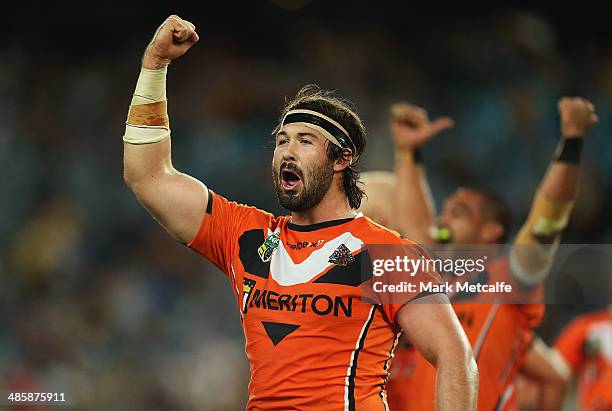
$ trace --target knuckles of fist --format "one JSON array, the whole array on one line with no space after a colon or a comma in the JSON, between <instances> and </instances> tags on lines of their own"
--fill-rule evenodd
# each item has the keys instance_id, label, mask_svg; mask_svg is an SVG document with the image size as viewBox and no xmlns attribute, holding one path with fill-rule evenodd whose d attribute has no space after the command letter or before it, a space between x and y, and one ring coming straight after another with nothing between
<instances>
[{"instance_id":1,"label":"knuckles of fist","mask_svg":"<svg viewBox=\"0 0 612 411\"><path fill-rule=\"evenodd\" d=\"M145 58L149 57L157 60L161 59L166 61L175 59L179 57L190 47L197 42L199 38L195 30L195 25L190 22L175 15L171 15L163 22L157 30L150 44L145 53ZM173 49L173 46L177 46L181 49Z\"/></svg>"}]
</instances>

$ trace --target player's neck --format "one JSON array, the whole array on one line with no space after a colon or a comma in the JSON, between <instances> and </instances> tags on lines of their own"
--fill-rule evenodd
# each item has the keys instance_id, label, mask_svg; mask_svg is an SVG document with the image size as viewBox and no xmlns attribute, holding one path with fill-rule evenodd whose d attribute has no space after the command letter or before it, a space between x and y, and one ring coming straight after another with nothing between
<instances>
[{"instance_id":1,"label":"player's neck","mask_svg":"<svg viewBox=\"0 0 612 411\"><path fill-rule=\"evenodd\" d=\"M356 213L349 206L348 200L342 191L330 188L318 205L308 210L301 212L291 212L291 223L299 225L306 225L317 224L322 222L355 217Z\"/></svg>"}]
</instances>

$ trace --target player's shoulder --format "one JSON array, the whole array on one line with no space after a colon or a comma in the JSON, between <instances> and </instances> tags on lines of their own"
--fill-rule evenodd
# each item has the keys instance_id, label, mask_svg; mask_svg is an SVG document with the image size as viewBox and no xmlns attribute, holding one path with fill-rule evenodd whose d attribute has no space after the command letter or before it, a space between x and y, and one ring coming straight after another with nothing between
<instances>
[{"instance_id":1,"label":"player's shoulder","mask_svg":"<svg viewBox=\"0 0 612 411\"><path fill-rule=\"evenodd\" d=\"M259 226L272 228L277 226L288 219L288 216L275 216L271 213L254 206L245 204L228 199L222 195L209 190L209 201L206 212L212 214L218 213L222 220L228 219L227 223L238 224L248 226Z\"/></svg>"},{"instance_id":2,"label":"player's shoulder","mask_svg":"<svg viewBox=\"0 0 612 411\"><path fill-rule=\"evenodd\" d=\"M356 229L366 244L407 244L411 245L416 243L402 237L399 233L384 226L374 221L366 216L361 216L357 219L358 223Z\"/></svg>"}]
</instances>

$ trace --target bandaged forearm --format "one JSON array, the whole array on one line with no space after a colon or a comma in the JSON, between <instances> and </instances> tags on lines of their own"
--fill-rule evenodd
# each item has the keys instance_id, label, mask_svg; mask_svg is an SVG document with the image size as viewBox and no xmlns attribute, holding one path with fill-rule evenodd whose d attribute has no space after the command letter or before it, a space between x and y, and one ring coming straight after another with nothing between
<instances>
[{"instance_id":1,"label":"bandaged forearm","mask_svg":"<svg viewBox=\"0 0 612 411\"><path fill-rule=\"evenodd\" d=\"M133 144L148 144L158 142L170 136L169 120L167 112L166 87L166 78L167 66L157 70L153 70L142 68L131 103L126 124L126 130L123 139L126 143Z\"/></svg>"},{"instance_id":2,"label":"bandaged forearm","mask_svg":"<svg viewBox=\"0 0 612 411\"><path fill-rule=\"evenodd\" d=\"M545 280L550 271L556 253L559 245L559 236L552 244L535 244L525 245L517 242L511 248L509 255L510 272L514 278L518 280L522 285L530 287L538 284Z\"/></svg>"},{"instance_id":3,"label":"bandaged forearm","mask_svg":"<svg viewBox=\"0 0 612 411\"><path fill-rule=\"evenodd\" d=\"M537 192L529 215L527 221L519 233L516 244L551 244L555 239L567 226L573 207L574 201L553 201L541 192Z\"/></svg>"},{"instance_id":4,"label":"bandaged forearm","mask_svg":"<svg viewBox=\"0 0 612 411\"><path fill-rule=\"evenodd\" d=\"M549 272L560 241L560 235L567 225L573 208L573 201L553 201L538 189L527 220L520 230L510 253L510 266L513 276L523 284L529 286L534 286L544 280Z\"/></svg>"}]
</instances>

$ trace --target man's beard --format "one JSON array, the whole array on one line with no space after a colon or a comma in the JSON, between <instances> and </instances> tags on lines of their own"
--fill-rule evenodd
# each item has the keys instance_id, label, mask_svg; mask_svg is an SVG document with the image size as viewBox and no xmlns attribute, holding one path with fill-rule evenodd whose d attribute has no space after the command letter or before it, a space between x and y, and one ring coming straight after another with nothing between
<instances>
[{"instance_id":1,"label":"man's beard","mask_svg":"<svg viewBox=\"0 0 612 411\"><path fill-rule=\"evenodd\" d=\"M313 165L311 171L305 175L294 163L283 162L279 168L273 167L273 179L279 204L284 208L292 212L302 212L311 209L319 204L328 191L332 183L334 174L333 165L333 161L328 160L321 164ZM283 190L282 183L279 173L284 168L291 170L300 176L302 184L302 189L299 193L292 190Z\"/></svg>"}]
</instances>

